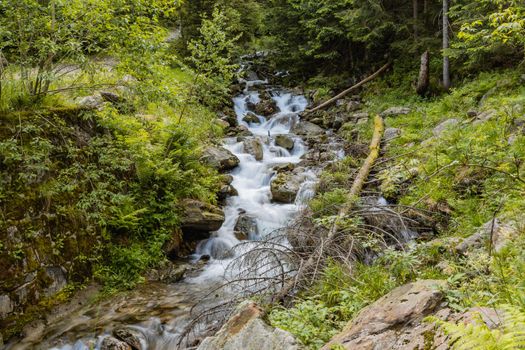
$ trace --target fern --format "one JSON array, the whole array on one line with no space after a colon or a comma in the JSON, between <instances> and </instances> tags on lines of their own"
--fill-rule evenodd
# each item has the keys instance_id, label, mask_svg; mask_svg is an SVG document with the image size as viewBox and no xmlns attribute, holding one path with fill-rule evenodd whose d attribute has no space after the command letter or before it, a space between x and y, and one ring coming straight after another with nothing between
<instances>
[{"instance_id":1,"label":"fern","mask_svg":"<svg viewBox=\"0 0 525 350\"><path fill-rule=\"evenodd\" d=\"M451 348L455 350L500 350L525 349L525 312L511 305L502 305L503 315L502 325L496 329L490 329L483 321L480 315L476 314L477 322L468 324L446 322L433 317L428 319L434 322L450 337Z\"/></svg>"}]
</instances>

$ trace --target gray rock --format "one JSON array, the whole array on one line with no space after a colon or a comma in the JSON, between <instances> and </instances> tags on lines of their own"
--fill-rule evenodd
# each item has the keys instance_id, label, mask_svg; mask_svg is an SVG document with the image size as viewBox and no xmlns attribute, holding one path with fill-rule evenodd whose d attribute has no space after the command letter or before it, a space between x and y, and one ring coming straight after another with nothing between
<instances>
[{"instance_id":1,"label":"gray rock","mask_svg":"<svg viewBox=\"0 0 525 350\"><path fill-rule=\"evenodd\" d=\"M235 155L225 148L221 147L210 146L204 150L203 155L201 158L201 161L220 171L225 171L230 170L234 168L238 165L240 161Z\"/></svg>"},{"instance_id":2,"label":"gray rock","mask_svg":"<svg viewBox=\"0 0 525 350\"><path fill-rule=\"evenodd\" d=\"M486 122L493 118L498 113L494 110L489 110L483 112L478 115L477 115L476 119L473 123L473 125L478 125Z\"/></svg>"},{"instance_id":3,"label":"gray rock","mask_svg":"<svg viewBox=\"0 0 525 350\"><path fill-rule=\"evenodd\" d=\"M433 129L433 134L436 136L440 136L446 131L459 124L459 120L452 118L453 119L448 119L442 122Z\"/></svg>"},{"instance_id":4,"label":"gray rock","mask_svg":"<svg viewBox=\"0 0 525 350\"><path fill-rule=\"evenodd\" d=\"M126 343L115 338L111 336L109 336L104 338L101 344L100 350L132 350L132 348Z\"/></svg>"},{"instance_id":5,"label":"gray rock","mask_svg":"<svg viewBox=\"0 0 525 350\"><path fill-rule=\"evenodd\" d=\"M266 96L268 97L264 99L259 102L255 107L255 112L260 115L265 116L269 116L277 112L278 110L276 103L270 96Z\"/></svg>"},{"instance_id":6,"label":"gray rock","mask_svg":"<svg viewBox=\"0 0 525 350\"><path fill-rule=\"evenodd\" d=\"M508 223L502 223L499 219L495 219L493 223L492 219L486 223L474 234L466 238L454 248L459 253L464 254L475 249L483 248L486 242L490 240L492 234L492 241L491 243L493 251L498 252L502 250L517 234L517 230L515 226Z\"/></svg>"},{"instance_id":7,"label":"gray rock","mask_svg":"<svg viewBox=\"0 0 525 350\"><path fill-rule=\"evenodd\" d=\"M248 301L239 305L234 314L223 327L219 330L215 336L206 338L199 346L196 350L298 350L303 348L297 340L290 333L280 329L269 326L263 319L264 313L255 303Z\"/></svg>"},{"instance_id":8,"label":"gray rock","mask_svg":"<svg viewBox=\"0 0 525 350\"><path fill-rule=\"evenodd\" d=\"M477 116L478 115L478 111L474 109L470 109L467 113L467 116L471 118L473 118Z\"/></svg>"},{"instance_id":9,"label":"gray rock","mask_svg":"<svg viewBox=\"0 0 525 350\"><path fill-rule=\"evenodd\" d=\"M119 328L113 331L113 335L118 339L124 342L130 346L134 350L142 350L146 348L142 345L146 343L141 333L133 329L129 328Z\"/></svg>"},{"instance_id":10,"label":"gray rock","mask_svg":"<svg viewBox=\"0 0 525 350\"><path fill-rule=\"evenodd\" d=\"M301 185L302 177L299 175L291 173L279 173L272 181L270 186L272 195L272 200L276 202L287 203L292 203L294 202Z\"/></svg>"},{"instance_id":11,"label":"gray rock","mask_svg":"<svg viewBox=\"0 0 525 350\"><path fill-rule=\"evenodd\" d=\"M101 109L104 105L104 99L99 94L95 94L95 95L83 97L77 100L77 105L82 108L90 109L95 110Z\"/></svg>"},{"instance_id":12,"label":"gray rock","mask_svg":"<svg viewBox=\"0 0 525 350\"><path fill-rule=\"evenodd\" d=\"M117 94L112 92L103 91L99 93L103 99L108 102L114 103L121 103L125 101L124 98L123 98Z\"/></svg>"},{"instance_id":13,"label":"gray rock","mask_svg":"<svg viewBox=\"0 0 525 350\"><path fill-rule=\"evenodd\" d=\"M299 135L310 136L316 136L325 134L325 130L317 125L313 123L305 121L300 121L300 122L293 126L291 130L292 133Z\"/></svg>"},{"instance_id":14,"label":"gray rock","mask_svg":"<svg viewBox=\"0 0 525 350\"><path fill-rule=\"evenodd\" d=\"M260 122L259 118L254 114L250 112L249 112L243 119L244 122L248 123L252 123L259 124Z\"/></svg>"},{"instance_id":15,"label":"gray rock","mask_svg":"<svg viewBox=\"0 0 525 350\"><path fill-rule=\"evenodd\" d=\"M9 295L0 295L0 318L4 318L9 314L14 311L14 304Z\"/></svg>"},{"instance_id":16,"label":"gray rock","mask_svg":"<svg viewBox=\"0 0 525 350\"><path fill-rule=\"evenodd\" d=\"M57 293L63 289L67 284L67 271L63 267L57 266L59 267L47 267L45 270L46 277L48 277L51 281L50 285L44 290L44 294L49 297Z\"/></svg>"},{"instance_id":17,"label":"gray rock","mask_svg":"<svg viewBox=\"0 0 525 350\"><path fill-rule=\"evenodd\" d=\"M240 235L236 238L242 237L246 237L245 239L254 238L258 236L259 232L257 222L255 218L246 214L241 214L237 220L236 224L234 228L234 232L238 233Z\"/></svg>"},{"instance_id":18,"label":"gray rock","mask_svg":"<svg viewBox=\"0 0 525 350\"><path fill-rule=\"evenodd\" d=\"M351 119L357 120L362 119L368 119L370 116L371 115L367 112L362 112L358 113L354 113L351 117Z\"/></svg>"},{"instance_id":19,"label":"gray rock","mask_svg":"<svg viewBox=\"0 0 525 350\"><path fill-rule=\"evenodd\" d=\"M209 232L218 230L222 225L225 218L224 213L220 208L192 199L187 199L182 202L183 212L181 223L181 227L184 233L195 234L200 239L200 233L204 233L204 238L209 237Z\"/></svg>"},{"instance_id":20,"label":"gray rock","mask_svg":"<svg viewBox=\"0 0 525 350\"><path fill-rule=\"evenodd\" d=\"M262 160L264 155L262 143L260 139L258 138L249 138L244 141L243 145L244 149L244 152L251 154L257 161L261 161Z\"/></svg>"},{"instance_id":21,"label":"gray rock","mask_svg":"<svg viewBox=\"0 0 525 350\"><path fill-rule=\"evenodd\" d=\"M384 133L384 138L387 142L392 140L401 135L402 132L401 129L397 128L387 128Z\"/></svg>"},{"instance_id":22,"label":"gray rock","mask_svg":"<svg viewBox=\"0 0 525 350\"><path fill-rule=\"evenodd\" d=\"M356 123L358 125L364 125L368 123L368 118L360 118L362 119L358 119Z\"/></svg>"},{"instance_id":23,"label":"gray rock","mask_svg":"<svg viewBox=\"0 0 525 350\"><path fill-rule=\"evenodd\" d=\"M381 113L381 117L385 118L390 117L394 117L402 115L406 115L410 113L411 111L411 109L407 107L391 107Z\"/></svg>"},{"instance_id":24,"label":"gray rock","mask_svg":"<svg viewBox=\"0 0 525 350\"><path fill-rule=\"evenodd\" d=\"M355 319L348 324L342 332L334 337L321 350L330 350L334 345L339 344L346 350L400 349L407 350L417 349L418 347L411 347L406 345L406 333L410 332L411 328L421 323L424 317L434 312L443 300L443 294L442 289L447 285L446 281L436 280L421 280L398 287L361 311ZM407 338L409 342L415 338L416 333ZM419 335L424 341L424 333L420 333Z\"/></svg>"},{"instance_id":25,"label":"gray rock","mask_svg":"<svg viewBox=\"0 0 525 350\"><path fill-rule=\"evenodd\" d=\"M275 137L275 143L276 145L286 149L289 151L291 151L294 147L294 141L291 136L285 135L278 135L276 136Z\"/></svg>"},{"instance_id":26,"label":"gray rock","mask_svg":"<svg viewBox=\"0 0 525 350\"><path fill-rule=\"evenodd\" d=\"M353 100L349 102L348 103L346 107L346 111L349 112L353 112L361 109L362 107L362 106L361 102Z\"/></svg>"}]
</instances>

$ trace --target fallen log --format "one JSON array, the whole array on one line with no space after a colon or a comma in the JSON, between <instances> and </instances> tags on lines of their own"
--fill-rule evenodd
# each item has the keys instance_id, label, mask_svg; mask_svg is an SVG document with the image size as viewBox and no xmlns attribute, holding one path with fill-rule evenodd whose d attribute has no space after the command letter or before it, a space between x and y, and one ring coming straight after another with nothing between
<instances>
[{"instance_id":1,"label":"fallen log","mask_svg":"<svg viewBox=\"0 0 525 350\"><path fill-rule=\"evenodd\" d=\"M328 233L326 239L324 246L327 247L334 242L334 238L338 230L338 223L350 213L354 206L370 173L371 170L379 156L381 142L384 131L384 121L378 114L374 120L374 133L369 147L370 152L360 169L353 183L347 196L346 205L341 208ZM302 280L303 276L313 267L319 259L319 254L313 253L306 261L301 262L300 267L296 275L285 283L282 288L273 300L282 302L287 295L296 287L298 282ZM324 249L322 247L318 249Z\"/></svg>"},{"instance_id":2,"label":"fallen log","mask_svg":"<svg viewBox=\"0 0 525 350\"><path fill-rule=\"evenodd\" d=\"M339 94L323 103L316 107L310 110L306 110L302 113L305 115L312 113L316 111L324 108L330 105L339 99L345 96L352 91L362 86L368 82L374 79L387 69L390 65L390 63L387 63L374 73L353 86L345 90Z\"/></svg>"}]
</instances>

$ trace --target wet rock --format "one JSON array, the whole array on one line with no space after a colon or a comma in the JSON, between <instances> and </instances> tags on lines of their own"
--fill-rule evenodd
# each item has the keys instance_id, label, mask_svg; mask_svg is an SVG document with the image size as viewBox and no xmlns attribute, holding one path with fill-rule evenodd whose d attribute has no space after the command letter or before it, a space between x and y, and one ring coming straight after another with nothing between
<instances>
[{"instance_id":1,"label":"wet rock","mask_svg":"<svg viewBox=\"0 0 525 350\"><path fill-rule=\"evenodd\" d=\"M271 188L272 200L276 202L287 203L293 203L295 199L300 188L302 177L299 175L291 173L280 173L271 181Z\"/></svg>"},{"instance_id":2,"label":"wet rock","mask_svg":"<svg viewBox=\"0 0 525 350\"><path fill-rule=\"evenodd\" d=\"M63 289L67 284L67 271L62 267L47 267L45 270L46 279L50 280L50 284L48 286L44 291L44 294L49 297L57 293Z\"/></svg>"},{"instance_id":3,"label":"wet rock","mask_svg":"<svg viewBox=\"0 0 525 350\"><path fill-rule=\"evenodd\" d=\"M264 155L262 143L260 139L258 138L250 138L245 140L243 144L244 150L244 152L251 154L257 161L261 161L262 160Z\"/></svg>"},{"instance_id":4,"label":"wet rock","mask_svg":"<svg viewBox=\"0 0 525 350\"><path fill-rule=\"evenodd\" d=\"M238 165L240 161L235 155L225 148L221 147L210 146L204 150L201 160L205 163L220 171L225 171L230 170L234 168Z\"/></svg>"},{"instance_id":5,"label":"wet rock","mask_svg":"<svg viewBox=\"0 0 525 350\"><path fill-rule=\"evenodd\" d=\"M446 120L442 122L433 129L433 133L436 137L440 136L447 130L451 129L459 124L459 120L452 118Z\"/></svg>"},{"instance_id":6,"label":"wet rock","mask_svg":"<svg viewBox=\"0 0 525 350\"><path fill-rule=\"evenodd\" d=\"M259 124L260 122L259 118L254 114L250 112L249 112L243 119L244 122L248 123L252 123Z\"/></svg>"},{"instance_id":7,"label":"wet rock","mask_svg":"<svg viewBox=\"0 0 525 350\"><path fill-rule=\"evenodd\" d=\"M113 335L119 340L124 342L130 346L132 350L142 350L146 348L142 344L146 342L142 337L141 333L133 329L127 328L119 328L113 331Z\"/></svg>"},{"instance_id":8,"label":"wet rock","mask_svg":"<svg viewBox=\"0 0 525 350\"><path fill-rule=\"evenodd\" d=\"M195 200L191 199L187 199L182 202L183 212L181 223L181 227L184 234L188 238L200 239L209 237L210 232L218 230L222 225L225 219L224 212L218 207Z\"/></svg>"},{"instance_id":9,"label":"wet rock","mask_svg":"<svg viewBox=\"0 0 525 350\"><path fill-rule=\"evenodd\" d=\"M14 304L9 295L0 295L0 319L4 318L9 314L14 311Z\"/></svg>"},{"instance_id":10,"label":"wet rock","mask_svg":"<svg viewBox=\"0 0 525 350\"><path fill-rule=\"evenodd\" d=\"M104 338L101 344L100 349L101 350L132 350L131 346L126 343L115 338L111 336L107 336L109 337Z\"/></svg>"},{"instance_id":11,"label":"wet rock","mask_svg":"<svg viewBox=\"0 0 525 350\"><path fill-rule=\"evenodd\" d=\"M515 226L508 223L503 223L499 219L491 220L484 224L477 232L463 240L463 241L454 248L459 253L464 254L475 249L483 248L486 242L488 242L492 235L492 241L491 243L493 251L498 252L502 249L517 235L517 230Z\"/></svg>"},{"instance_id":12,"label":"wet rock","mask_svg":"<svg viewBox=\"0 0 525 350\"><path fill-rule=\"evenodd\" d=\"M287 135L278 135L276 136L275 137L275 143L276 145L286 149L289 151L291 151L294 147L294 142L293 138Z\"/></svg>"},{"instance_id":13,"label":"wet rock","mask_svg":"<svg viewBox=\"0 0 525 350\"><path fill-rule=\"evenodd\" d=\"M234 230L238 239L241 240L239 237L247 237L243 240L245 240L251 237L258 237L259 233L257 222L255 218L247 214L241 214L237 220Z\"/></svg>"},{"instance_id":14,"label":"wet rock","mask_svg":"<svg viewBox=\"0 0 525 350\"><path fill-rule=\"evenodd\" d=\"M304 349L290 333L280 329L269 326L264 320L264 312L254 303L250 301L243 303L238 306L234 314L223 327L219 330L215 336L206 338L199 346L196 350L291 350Z\"/></svg>"},{"instance_id":15,"label":"wet rock","mask_svg":"<svg viewBox=\"0 0 525 350\"><path fill-rule=\"evenodd\" d=\"M256 114L264 116L269 116L277 112L278 110L276 103L269 95L267 96L261 96L263 99L256 105L254 110Z\"/></svg>"},{"instance_id":16,"label":"wet rock","mask_svg":"<svg viewBox=\"0 0 525 350\"><path fill-rule=\"evenodd\" d=\"M226 129L230 127L230 125L226 120L220 119L216 119L215 118L214 123L224 129Z\"/></svg>"},{"instance_id":17,"label":"wet rock","mask_svg":"<svg viewBox=\"0 0 525 350\"><path fill-rule=\"evenodd\" d=\"M296 164L292 163L286 163L284 164L280 163L273 167L274 170L278 173L285 172L289 172L294 170L296 166Z\"/></svg>"},{"instance_id":18,"label":"wet rock","mask_svg":"<svg viewBox=\"0 0 525 350\"><path fill-rule=\"evenodd\" d=\"M100 95L105 101L110 102L114 104L118 103L122 103L126 100L117 94L112 92L103 91L99 93L101 94Z\"/></svg>"},{"instance_id":19,"label":"wet rock","mask_svg":"<svg viewBox=\"0 0 525 350\"><path fill-rule=\"evenodd\" d=\"M179 281L183 279L186 273L186 272L190 270L190 266L186 264L179 264L173 263L168 261L161 266L156 269L150 271L147 276L150 281L156 281L166 283L174 283ZM121 338L117 336L120 340L127 341Z\"/></svg>"},{"instance_id":20,"label":"wet rock","mask_svg":"<svg viewBox=\"0 0 525 350\"><path fill-rule=\"evenodd\" d=\"M397 288L374 303L362 310L356 318L348 324L342 332L334 337L322 350L328 350L337 344L348 350L400 349L411 350L418 347L405 346L407 339L406 334L416 329L424 317L434 312L443 300L443 293L440 289L446 287L446 282L439 280L421 280ZM409 342L415 338L416 334L411 334L408 338Z\"/></svg>"},{"instance_id":21,"label":"wet rock","mask_svg":"<svg viewBox=\"0 0 525 350\"><path fill-rule=\"evenodd\" d=\"M306 121L300 121L300 122L293 126L291 130L292 133L309 137L311 137L325 134L325 130L319 126L313 123Z\"/></svg>"},{"instance_id":22,"label":"wet rock","mask_svg":"<svg viewBox=\"0 0 525 350\"><path fill-rule=\"evenodd\" d=\"M229 109L227 109L224 111L218 112L218 115L219 119L220 119L227 122L228 123L230 127L234 127L238 126L237 116L236 115L234 111Z\"/></svg>"},{"instance_id":23,"label":"wet rock","mask_svg":"<svg viewBox=\"0 0 525 350\"><path fill-rule=\"evenodd\" d=\"M395 117L409 114L411 111L411 109L407 107L391 107L384 111L379 115L384 118L391 117Z\"/></svg>"},{"instance_id":24,"label":"wet rock","mask_svg":"<svg viewBox=\"0 0 525 350\"><path fill-rule=\"evenodd\" d=\"M223 200L231 196L237 196L238 194L238 192L233 186L229 185L222 185L218 193L218 198L219 200Z\"/></svg>"}]
</instances>

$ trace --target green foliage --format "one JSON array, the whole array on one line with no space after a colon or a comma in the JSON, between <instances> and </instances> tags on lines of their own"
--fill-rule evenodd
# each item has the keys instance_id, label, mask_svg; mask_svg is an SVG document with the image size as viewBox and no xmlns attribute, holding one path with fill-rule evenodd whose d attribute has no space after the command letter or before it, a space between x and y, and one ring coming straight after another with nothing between
<instances>
[{"instance_id":1,"label":"green foliage","mask_svg":"<svg viewBox=\"0 0 525 350\"><path fill-rule=\"evenodd\" d=\"M487 326L479 314L474 323L460 323L456 324L449 322L445 322L435 318L429 320L434 322L444 330L446 334L451 336L452 349L458 350L477 349L483 350L516 349L522 349L525 345L525 313L523 310L511 305L502 305L500 309L503 309L502 326L495 329L492 329Z\"/></svg>"},{"instance_id":2,"label":"green foliage","mask_svg":"<svg viewBox=\"0 0 525 350\"><path fill-rule=\"evenodd\" d=\"M224 103L229 96L229 86L233 80L234 74L238 66L232 62L233 51L235 47L235 43L241 36L233 36L233 28L226 25L226 15L216 7L210 19L203 19L200 31L200 38L190 41L188 48L191 54L190 60L196 71L201 98L206 104L214 106Z\"/></svg>"}]
</instances>

